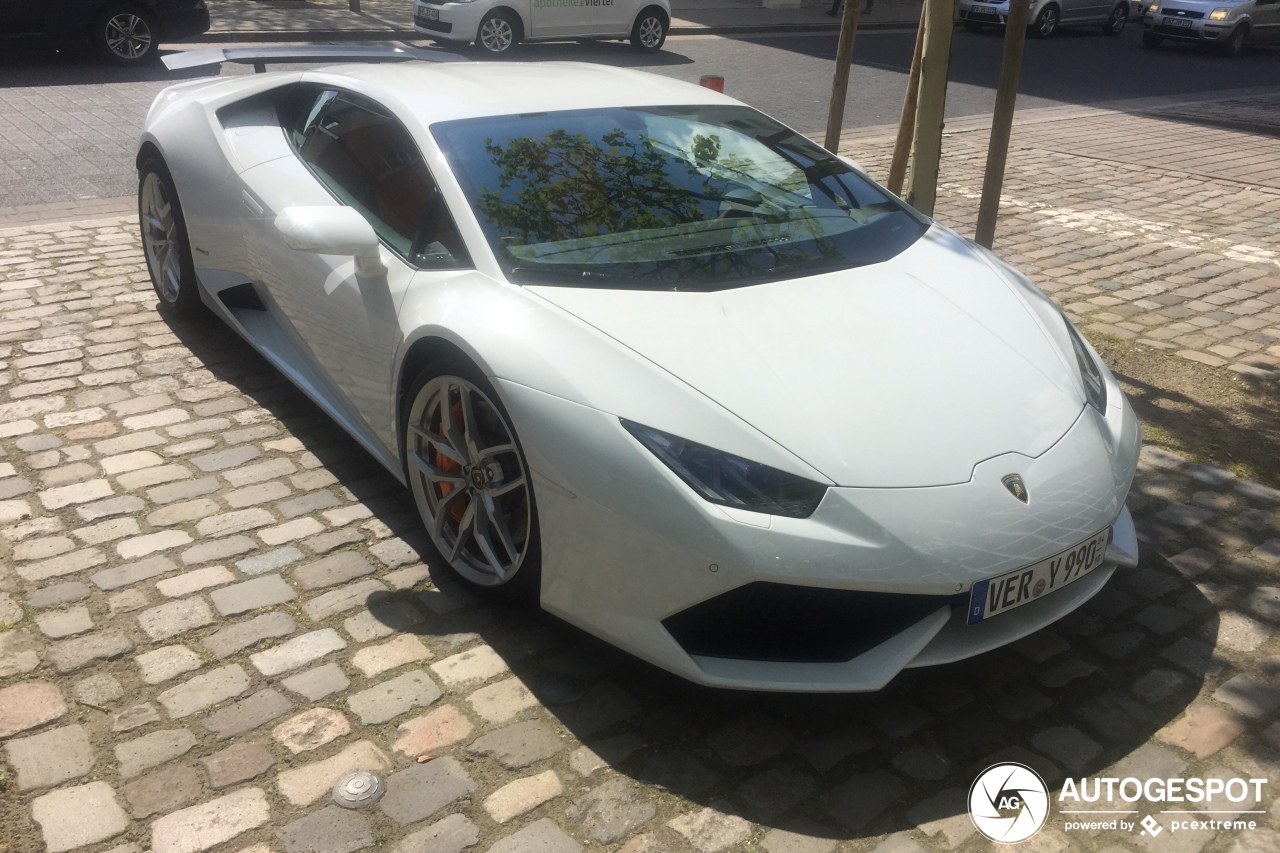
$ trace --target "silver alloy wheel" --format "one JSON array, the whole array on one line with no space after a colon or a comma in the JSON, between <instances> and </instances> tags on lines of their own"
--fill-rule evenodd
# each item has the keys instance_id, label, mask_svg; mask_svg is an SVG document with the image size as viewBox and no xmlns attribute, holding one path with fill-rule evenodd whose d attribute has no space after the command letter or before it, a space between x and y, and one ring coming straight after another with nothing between
<instances>
[{"instance_id":1,"label":"silver alloy wheel","mask_svg":"<svg viewBox=\"0 0 1280 853\"><path fill-rule=\"evenodd\" d=\"M141 193L140 215L142 222L144 252L148 266L161 297L170 304L176 303L181 291L181 237L171 202L168 198L164 182L155 171L146 174Z\"/></svg>"},{"instance_id":2,"label":"silver alloy wheel","mask_svg":"<svg viewBox=\"0 0 1280 853\"><path fill-rule=\"evenodd\" d=\"M1055 7L1049 6L1041 13L1038 24L1039 33L1041 37L1047 37L1053 33L1056 28L1057 18L1057 12Z\"/></svg>"},{"instance_id":3,"label":"silver alloy wheel","mask_svg":"<svg viewBox=\"0 0 1280 853\"><path fill-rule=\"evenodd\" d=\"M1118 6L1113 10L1109 24L1109 32L1112 34L1118 34L1122 32L1127 22L1127 10L1120 6Z\"/></svg>"},{"instance_id":4,"label":"silver alloy wheel","mask_svg":"<svg viewBox=\"0 0 1280 853\"><path fill-rule=\"evenodd\" d=\"M515 37L511 24L506 18L496 15L483 21L480 27L479 39L483 47L487 50L494 53L500 53L509 49L513 44Z\"/></svg>"},{"instance_id":5,"label":"silver alloy wheel","mask_svg":"<svg viewBox=\"0 0 1280 853\"><path fill-rule=\"evenodd\" d=\"M411 488L433 543L462 577L480 586L495 587L510 582L525 561L532 520L528 475L514 438L499 411L483 390L462 377L446 375L432 378L418 392L410 407L406 440Z\"/></svg>"},{"instance_id":6,"label":"silver alloy wheel","mask_svg":"<svg viewBox=\"0 0 1280 853\"><path fill-rule=\"evenodd\" d=\"M108 19L105 25L105 44L114 55L127 60L136 60L145 55L152 45L153 37L150 28L144 19L132 12L121 12Z\"/></svg>"},{"instance_id":7,"label":"silver alloy wheel","mask_svg":"<svg viewBox=\"0 0 1280 853\"><path fill-rule=\"evenodd\" d=\"M655 16L649 16L642 21L639 28L639 38L643 47L651 49L655 48L662 42L663 36L663 26L661 20Z\"/></svg>"}]
</instances>

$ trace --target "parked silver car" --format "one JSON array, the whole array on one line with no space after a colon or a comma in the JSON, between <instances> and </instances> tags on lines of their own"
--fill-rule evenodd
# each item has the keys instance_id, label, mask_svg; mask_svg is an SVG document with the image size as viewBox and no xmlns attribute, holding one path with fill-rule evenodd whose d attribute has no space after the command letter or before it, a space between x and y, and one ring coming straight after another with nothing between
<instances>
[{"instance_id":1,"label":"parked silver car","mask_svg":"<svg viewBox=\"0 0 1280 853\"><path fill-rule=\"evenodd\" d=\"M1143 16L1143 44L1150 48L1159 47L1165 39L1176 41L1204 43L1215 47L1230 56L1239 56L1247 45L1280 42L1280 0L1171 0L1155 0L1145 10Z\"/></svg>"},{"instance_id":2,"label":"parked silver car","mask_svg":"<svg viewBox=\"0 0 1280 853\"><path fill-rule=\"evenodd\" d=\"M1130 0L1031 0L1029 35L1040 38L1048 38L1061 26L1070 27L1092 25L1100 26L1104 34L1116 36L1123 30L1129 16ZM1005 26L1009 12L1009 0L998 2L983 2L979 0L958 0L957 7L958 19L967 30L978 32L985 26Z\"/></svg>"}]
</instances>

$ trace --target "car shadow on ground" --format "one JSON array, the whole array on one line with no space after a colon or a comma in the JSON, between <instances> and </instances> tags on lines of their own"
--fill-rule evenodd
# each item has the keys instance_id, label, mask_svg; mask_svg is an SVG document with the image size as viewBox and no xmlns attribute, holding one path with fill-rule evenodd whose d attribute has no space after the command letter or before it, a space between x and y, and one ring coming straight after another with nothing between
<instances>
[{"instance_id":1,"label":"car shadow on ground","mask_svg":"<svg viewBox=\"0 0 1280 853\"><path fill-rule=\"evenodd\" d=\"M173 331L209 372L263 406L365 505L386 534L398 535L414 548L427 564L433 584L372 596L366 604L393 629L420 635L441 659L478 637L491 646L571 736L567 751L585 744L623 776L641 785L640 801L656 805L645 827L678 851L687 848L666 822L700 804L768 826L828 839L859 839L920 826L945 834L955 846L974 831L966 809L967 793L979 771L1006 759L1030 765L1057 791L1064 777L1094 776L1147 743L1198 695L1207 672L1214 671L1218 618L1214 603L1148 546L1137 569L1123 569L1081 610L1016 644L952 665L904 671L878 694L799 696L702 688L630 656L535 608L492 603L461 590L428 544L408 491L231 330L210 316L197 322L168 322ZM1148 541L1159 541L1163 534L1139 517L1139 527ZM387 744L396 739L394 721L376 730ZM610 844L622 838L587 828L597 842ZM403 620L405 602L418 611L425 621ZM571 827L564 812L548 815ZM448 749L465 753L466 741Z\"/></svg>"},{"instance_id":2,"label":"car shadow on ground","mask_svg":"<svg viewBox=\"0 0 1280 853\"><path fill-rule=\"evenodd\" d=\"M217 67L185 69L171 72L160 61L136 67L121 67L101 62L90 48L81 48L9 51L0 52L0 88L150 82L176 82L203 77L219 76ZM163 56L171 51L160 51Z\"/></svg>"}]
</instances>

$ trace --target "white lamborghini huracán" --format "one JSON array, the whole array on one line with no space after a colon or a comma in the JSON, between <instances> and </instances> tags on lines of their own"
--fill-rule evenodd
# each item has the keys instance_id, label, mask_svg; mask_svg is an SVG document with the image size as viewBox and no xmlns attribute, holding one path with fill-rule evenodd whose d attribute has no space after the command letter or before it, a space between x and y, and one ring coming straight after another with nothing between
<instances>
[{"instance_id":1,"label":"white lamborghini hurac\u00e1n","mask_svg":"<svg viewBox=\"0 0 1280 853\"><path fill-rule=\"evenodd\" d=\"M896 199L857 167L744 104L701 87L629 70L574 65L419 61L363 64L202 80L165 89L149 111L137 159L142 237L162 309L176 316L212 311L282 371L410 489L441 562L474 590L536 598L543 608L651 662L702 684L769 690L854 691L878 689L903 668L951 662L1017 640L1074 610L1138 555L1126 499L1139 453L1139 425L1110 372L1053 303L1015 269ZM404 50L330 48L332 58L412 59ZM212 57L261 63L272 55L259 49Z\"/></svg>"}]
</instances>

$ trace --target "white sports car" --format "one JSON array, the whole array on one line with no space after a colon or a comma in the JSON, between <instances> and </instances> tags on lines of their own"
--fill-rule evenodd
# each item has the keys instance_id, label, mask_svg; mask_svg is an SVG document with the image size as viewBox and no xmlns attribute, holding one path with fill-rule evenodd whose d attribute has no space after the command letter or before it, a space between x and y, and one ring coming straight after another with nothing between
<instances>
[{"instance_id":1,"label":"white sports car","mask_svg":"<svg viewBox=\"0 0 1280 853\"><path fill-rule=\"evenodd\" d=\"M186 82L161 92L148 114L137 159L142 239L162 310L175 315L217 314L321 406L411 491L433 544L462 583L479 591L536 597L543 608L659 666L704 685L784 691L875 691L903 668L951 662L1003 645L1059 619L1095 594L1119 567L1137 564L1137 540L1126 502L1140 446L1137 420L1108 369L1050 300L1008 264L906 206L854 165L744 104L701 87L631 70L567 63L447 62L353 65Z\"/></svg>"}]
</instances>

